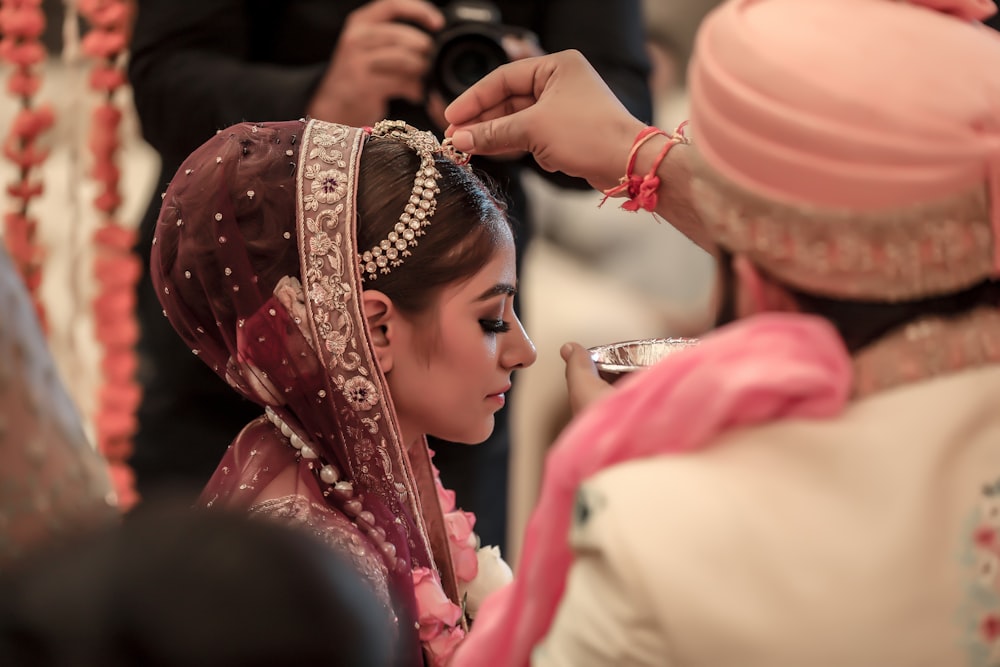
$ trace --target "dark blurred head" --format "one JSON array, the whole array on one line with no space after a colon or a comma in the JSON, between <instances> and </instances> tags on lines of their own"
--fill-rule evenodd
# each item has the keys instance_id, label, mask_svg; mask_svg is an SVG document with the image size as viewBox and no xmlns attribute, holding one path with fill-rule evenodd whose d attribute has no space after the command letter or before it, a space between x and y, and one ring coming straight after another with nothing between
<instances>
[{"instance_id":1,"label":"dark blurred head","mask_svg":"<svg viewBox=\"0 0 1000 667\"><path fill-rule=\"evenodd\" d=\"M393 631L387 613L357 573L328 548L301 531L240 515L155 509L131 515L120 528L61 544L24 561L0 578L0 664L10 667L111 667L139 665L146 667L313 667L317 665L374 666L391 664Z\"/></svg>"},{"instance_id":2,"label":"dark blurred head","mask_svg":"<svg viewBox=\"0 0 1000 667\"><path fill-rule=\"evenodd\" d=\"M927 316L956 317L982 306L997 307L1000 303L1000 284L993 281L982 281L969 288L938 296L897 302L889 302L836 298L816 294L792 287L768 276L766 271L758 267L759 272L787 292L798 311L823 317L835 326L849 351L855 353L883 336L919 319ZM733 267L734 254L720 248L717 252L718 272L716 326L722 326L739 318L737 277Z\"/></svg>"}]
</instances>

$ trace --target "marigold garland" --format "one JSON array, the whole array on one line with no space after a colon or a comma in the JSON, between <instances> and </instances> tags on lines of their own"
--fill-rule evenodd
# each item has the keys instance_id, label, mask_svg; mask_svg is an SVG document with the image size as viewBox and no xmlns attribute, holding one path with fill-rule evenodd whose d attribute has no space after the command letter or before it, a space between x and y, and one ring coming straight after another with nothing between
<instances>
[{"instance_id":1,"label":"marigold garland","mask_svg":"<svg viewBox=\"0 0 1000 667\"><path fill-rule=\"evenodd\" d=\"M45 311L38 295L42 277L43 250L35 243L37 220L29 211L31 200L41 196L44 187L36 172L48 155L48 151L39 146L38 139L54 123L54 115L50 107L36 105L33 99L41 84L41 77L36 68L46 57L46 52L39 40L45 29L46 23L40 0L3 0L0 5L0 58L14 67L7 83L7 90L19 99L21 108L16 115L3 145L3 154L19 168L19 180L7 185L7 193L13 201L13 209L4 214L4 239L9 252L31 295L43 330L47 330Z\"/></svg>"},{"instance_id":2,"label":"marigold garland","mask_svg":"<svg viewBox=\"0 0 1000 667\"><path fill-rule=\"evenodd\" d=\"M98 185L98 192L93 203L102 218L94 237L96 255L94 270L99 292L93 303L97 340L103 347L101 366L104 381L98 391L95 427L98 448L108 461L120 505L125 511L138 501L133 473L127 462L132 452L132 438L137 428L136 413L142 392L134 377L137 366L134 348L140 334L135 315L136 301L135 290L142 268L133 250L136 239L135 231L122 226L117 217L122 198L119 186L120 170L116 163L120 145L119 131L123 113L114 100L115 93L127 83L123 65L126 54L132 9L131 3L124 0L78 0L77 9L90 25L90 29L82 41L82 51L95 61L89 80L90 88L100 94L102 100L93 111L89 146L94 161L89 175Z\"/></svg>"}]
</instances>

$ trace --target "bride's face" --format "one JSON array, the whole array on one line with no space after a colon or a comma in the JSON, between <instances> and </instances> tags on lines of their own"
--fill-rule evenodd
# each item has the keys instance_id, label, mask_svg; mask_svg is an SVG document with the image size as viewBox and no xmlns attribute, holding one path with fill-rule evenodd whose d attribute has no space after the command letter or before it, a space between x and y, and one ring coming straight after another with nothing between
<instances>
[{"instance_id":1,"label":"bride's face","mask_svg":"<svg viewBox=\"0 0 1000 667\"><path fill-rule=\"evenodd\" d=\"M514 312L513 299L516 285L514 244L508 234L489 262L468 280L444 287L427 315L398 323L393 339L393 364L387 379L404 438L409 442L422 433L451 441L472 444L484 441L494 429L494 414L504 406L513 370L531 365L536 359L535 349Z\"/></svg>"}]
</instances>

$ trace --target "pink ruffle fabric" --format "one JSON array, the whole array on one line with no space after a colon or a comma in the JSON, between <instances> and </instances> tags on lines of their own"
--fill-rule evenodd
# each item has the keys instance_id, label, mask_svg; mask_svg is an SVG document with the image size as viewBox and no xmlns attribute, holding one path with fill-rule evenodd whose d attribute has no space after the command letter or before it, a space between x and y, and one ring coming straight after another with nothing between
<instances>
[{"instance_id":1,"label":"pink ruffle fabric","mask_svg":"<svg viewBox=\"0 0 1000 667\"><path fill-rule=\"evenodd\" d=\"M710 445L717 436L729 430L782 419L798 418L821 419L838 415L848 400L852 378L850 358L837 332L824 320L808 315L766 314L732 324L706 337L700 345L684 350L633 379L582 415L567 430L547 456L540 500L527 527L520 567L513 583L488 598L477 616L474 627L449 667L522 667L528 664L531 650L547 632L563 592L572 556L567 540L576 491L582 482L602 469L630 460L694 450Z\"/></svg>"},{"instance_id":2,"label":"pink ruffle fabric","mask_svg":"<svg viewBox=\"0 0 1000 667\"><path fill-rule=\"evenodd\" d=\"M874 0L731 0L710 14L700 28L690 71L692 119L699 151L711 167L737 185L756 194L781 202L855 211L874 211L934 201L987 185L1000 196L1000 70L990 64L1000 62L1000 36L973 19L983 19L997 11L991 0L927 0L908 2Z\"/></svg>"}]
</instances>

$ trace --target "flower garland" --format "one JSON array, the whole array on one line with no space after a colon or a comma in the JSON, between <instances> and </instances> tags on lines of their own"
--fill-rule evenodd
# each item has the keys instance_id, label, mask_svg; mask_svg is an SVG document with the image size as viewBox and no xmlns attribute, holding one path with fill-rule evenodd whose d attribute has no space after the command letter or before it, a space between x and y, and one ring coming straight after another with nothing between
<instances>
[{"instance_id":1,"label":"flower garland","mask_svg":"<svg viewBox=\"0 0 1000 667\"><path fill-rule=\"evenodd\" d=\"M497 547L480 547L477 535L473 531L476 515L457 509L455 492L442 486L438 469L433 467L437 497L443 513L451 556L462 599L462 607L451 602L445 594L437 573L425 567L413 570L414 590L417 602L419 637L427 649L432 667L446 666L465 635L463 620L465 616L473 618L483 599L498 588L510 582L513 577L511 570L503 560Z\"/></svg>"},{"instance_id":2,"label":"flower garland","mask_svg":"<svg viewBox=\"0 0 1000 667\"><path fill-rule=\"evenodd\" d=\"M82 41L83 52L95 60L89 81L90 88L102 96L93 112L89 147L93 157L91 176L99 188L93 203L103 219L94 236L96 256L94 270L99 292L93 303L97 340L104 347L101 365L104 381L98 392L95 426L98 449L109 462L112 479L121 508L126 511L139 499L134 489L134 474L126 463L132 452L131 438L136 429L136 412L142 392L134 377L138 366L134 347L138 339L139 329L135 316L136 301L135 288L141 273L141 263L132 250L136 241L135 230L123 228L116 216L122 201L119 185L120 171L116 163L120 146L119 129L123 113L114 101L115 93L127 83L124 68L132 8L128 0L78 0L77 8L91 27Z\"/></svg>"},{"instance_id":3,"label":"flower garland","mask_svg":"<svg viewBox=\"0 0 1000 667\"><path fill-rule=\"evenodd\" d=\"M0 58L15 67L7 83L7 90L20 99L21 108L17 113L3 145L4 155L19 168L19 180L7 186L7 193L14 201L14 207L4 215L4 239L9 252L31 296L43 330L47 330L45 312L37 294L41 283L43 253L34 240L38 221L28 212L31 200L41 195L44 189L42 181L35 177L37 169L46 159L48 151L38 146L37 140L54 122L53 110L47 106L36 106L33 99L41 84L41 77L34 68L46 58L45 47L38 41L45 29L46 23L40 0L3 0L0 4Z\"/></svg>"}]
</instances>

